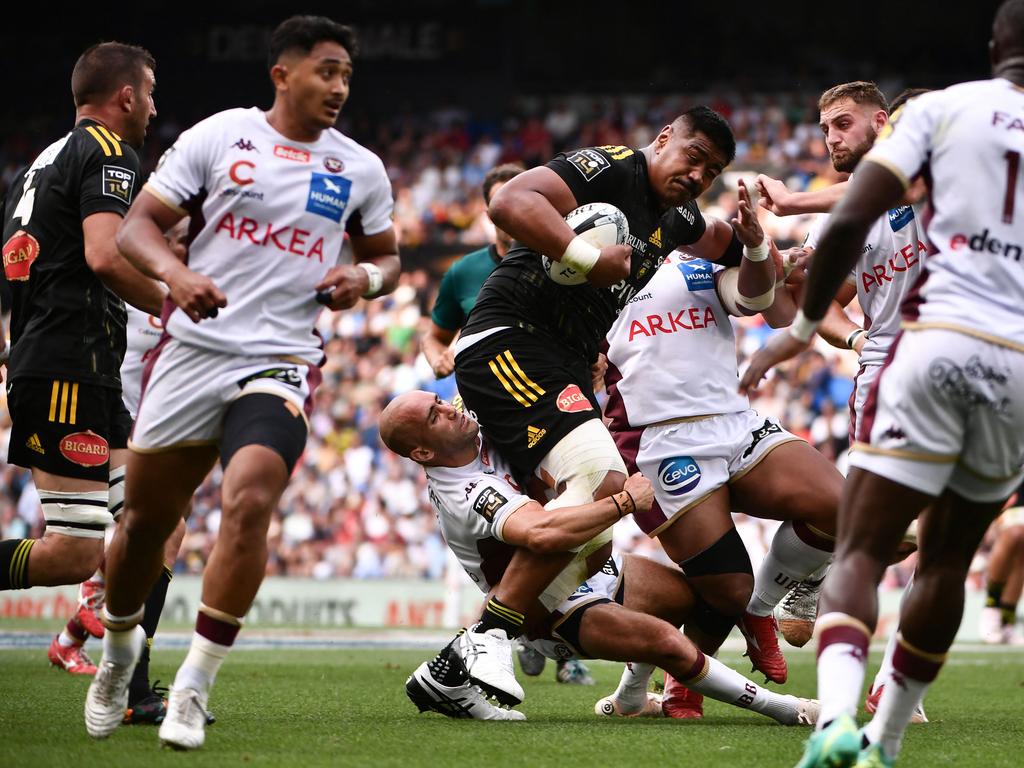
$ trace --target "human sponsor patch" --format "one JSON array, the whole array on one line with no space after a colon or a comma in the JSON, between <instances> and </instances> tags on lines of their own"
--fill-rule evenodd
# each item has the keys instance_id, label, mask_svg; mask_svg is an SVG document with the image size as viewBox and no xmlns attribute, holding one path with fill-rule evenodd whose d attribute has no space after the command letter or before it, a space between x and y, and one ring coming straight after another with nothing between
<instances>
[{"instance_id":1,"label":"human sponsor patch","mask_svg":"<svg viewBox=\"0 0 1024 768\"><path fill-rule=\"evenodd\" d=\"M102 194L111 197L118 199L127 204L131 202L135 179L135 172L130 169L112 165L104 165L102 171Z\"/></svg>"},{"instance_id":2,"label":"human sponsor patch","mask_svg":"<svg viewBox=\"0 0 1024 768\"><path fill-rule=\"evenodd\" d=\"M684 277L689 291L709 290L714 288L713 269L710 263L701 259L691 259L678 262L677 267Z\"/></svg>"},{"instance_id":3,"label":"human sponsor patch","mask_svg":"<svg viewBox=\"0 0 1024 768\"><path fill-rule=\"evenodd\" d=\"M9 281L25 281L29 279L32 263L39 257L40 247L38 240L32 235L22 230L17 230L3 246L2 253L4 273Z\"/></svg>"},{"instance_id":4,"label":"human sponsor patch","mask_svg":"<svg viewBox=\"0 0 1024 768\"><path fill-rule=\"evenodd\" d=\"M591 149L581 149L567 155L566 160L578 169L584 178L588 182L610 167L610 161L601 153Z\"/></svg>"},{"instance_id":5,"label":"human sponsor patch","mask_svg":"<svg viewBox=\"0 0 1024 768\"><path fill-rule=\"evenodd\" d=\"M751 431L752 441L742 454L742 458L746 458L750 456L758 444L772 434L779 434L783 431L780 425L772 422L771 420L766 418L762 426L757 429Z\"/></svg>"},{"instance_id":6,"label":"human sponsor patch","mask_svg":"<svg viewBox=\"0 0 1024 768\"><path fill-rule=\"evenodd\" d=\"M887 214L890 225L893 232L898 231L915 219L912 206L908 205L904 205L889 210Z\"/></svg>"},{"instance_id":7,"label":"human sponsor patch","mask_svg":"<svg viewBox=\"0 0 1024 768\"><path fill-rule=\"evenodd\" d=\"M489 523L493 522L494 516L499 509L508 502L507 498L492 486L487 486L479 495L474 502L473 507L473 511L485 518Z\"/></svg>"},{"instance_id":8,"label":"human sponsor patch","mask_svg":"<svg viewBox=\"0 0 1024 768\"><path fill-rule=\"evenodd\" d=\"M312 172L306 207L306 211L322 216L339 223L346 208L350 197L352 182L344 177Z\"/></svg>"},{"instance_id":9,"label":"human sponsor patch","mask_svg":"<svg viewBox=\"0 0 1024 768\"><path fill-rule=\"evenodd\" d=\"M658 480L662 488L672 496L682 495L696 488L700 481L702 474L700 467L692 457L686 456L681 456L664 459L659 466L658 475Z\"/></svg>"},{"instance_id":10,"label":"human sponsor patch","mask_svg":"<svg viewBox=\"0 0 1024 768\"><path fill-rule=\"evenodd\" d=\"M564 388L559 394L557 398L557 406L559 410L568 413L584 412L593 410L593 407L589 400L582 392L578 385L572 384Z\"/></svg>"},{"instance_id":11,"label":"human sponsor patch","mask_svg":"<svg viewBox=\"0 0 1024 768\"><path fill-rule=\"evenodd\" d=\"M61 438L59 442L59 449L61 453L69 462L88 467L101 466L109 461L109 445L104 438L90 430L76 432Z\"/></svg>"}]
</instances>

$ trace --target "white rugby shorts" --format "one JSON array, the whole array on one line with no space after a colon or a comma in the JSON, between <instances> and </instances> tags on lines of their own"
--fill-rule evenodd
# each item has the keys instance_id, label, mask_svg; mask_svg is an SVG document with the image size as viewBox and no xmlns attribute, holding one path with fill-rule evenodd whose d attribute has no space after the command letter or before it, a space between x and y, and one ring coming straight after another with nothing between
<instances>
[{"instance_id":1,"label":"white rugby shorts","mask_svg":"<svg viewBox=\"0 0 1024 768\"><path fill-rule=\"evenodd\" d=\"M1007 498L1024 479L1024 353L962 333L946 329L928 328L904 331L869 394L857 434L858 442L849 464L936 497L947 487L971 501L992 502Z\"/></svg>"},{"instance_id":2,"label":"white rugby shorts","mask_svg":"<svg viewBox=\"0 0 1024 768\"><path fill-rule=\"evenodd\" d=\"M648 513L635 513L633 517L641 529L651 537L657 536L679 516L698 504L718 488L741 477L779 445L801 439L783 428L776 418L762 416L752 409L744 411L717 415L697 420L649 426L636 431L638 438L635 465L651 481L654 488L655 502ZM628 438L626 432L616 436L616 442L626 458Z\"/></svg>"},{"instance_id":3,"label":"white rugby shorts","mask_svg":"<svg viewBox=\"0 0 1024 768\"><path fill-rule=\"evenodd\" d=\"M240 397L255 393L266 393L281 397L307 418L312 408L312 397L321 377L319 368L302 361L260 356L236 356L186 344L168 337L151 352L143 376L141 401L129 447L138 452L155 452L182 447L217 444L220 439L223 420L229 405Z\"/></svg>"}]
</instances>

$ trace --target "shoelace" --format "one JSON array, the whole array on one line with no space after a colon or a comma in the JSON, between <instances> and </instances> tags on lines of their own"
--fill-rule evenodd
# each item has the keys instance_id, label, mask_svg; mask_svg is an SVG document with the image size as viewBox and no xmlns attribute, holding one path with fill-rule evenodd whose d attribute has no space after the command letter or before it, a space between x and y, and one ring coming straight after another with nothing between
<instances>
[{"instance_id":1,"label":"shoelace","mask_svg":"<svg viewBox=\"0 0 1024 768\"><path fill-rule=\"evenodd\" d=\"M162 699L166 699L169 693L169 688L166 686L161 686L160 683L161 681L158 679L154 681L154 682L151 688L153 694L158 696Z\"/></svg>"},{"instance_id":2,"label":"shoelace","mask_svg":"<svg viewBox=\"0 0 1024 768\"><path fill-rule=\"evenodd\" d=\"M790 610L797 601L809 594L810 588L806 581L800 581L787 595L783 601L783 605L786 610Z\"/></svg>"}]
</instances>

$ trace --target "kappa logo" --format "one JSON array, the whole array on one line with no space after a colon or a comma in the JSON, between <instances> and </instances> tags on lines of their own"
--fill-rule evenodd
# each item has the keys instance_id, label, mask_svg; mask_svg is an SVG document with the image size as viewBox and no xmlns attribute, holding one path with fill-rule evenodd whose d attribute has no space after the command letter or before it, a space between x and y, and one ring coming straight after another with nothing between
<instances>
[{"instance_id":1,"label":"kappa logo","mask_svg":"<svg viewBox=\"0 0 1024 768\"><path fill-rule=\"evenodd\" d=\"M277 157L287 160L302 163L308 163L310 160L310 154L308 151L295 148L284 145L275 145L273 154Z\"/></svg>"},{"instance_id":2,"label":"kappa logo","mask_svg":"<svg viewBox=\"0 0 1024 768\"><path fill-rule=\"evenodd\" d=\"M102 194L111 197L118 199L127 204L131 202L135 179L135 171L117 166L104 165L102 171Z\"/></svg>"},{"instance_id":3,"label":"kappa logo","mask_svg":"<svg viewBox=\"0 0 1024 768\"><path fill-rule=\"evenodd\" d=\"M26 447L31 450L45 456L45 451L41 443L41 441L37 433L33 433L26 441Z\"/></svg>"},{"instance_id":4,"label":"kappa logo","mask_svg":"<svg viewBox=\"0 0 1024 768\"><path fill-rule=\"evenodd\" d=\"M560 392L557 398L557 406L560 411L571 413L581 412L593 410L593 406L577 385L573 384L566 387Z\"/></svg>"},{"instance_id":5,"label":"kappa logo","mask_svg":"<svg viewBox=\"0 0 1024 768\"><path fill-rule=\"evenodd\" d=\"M780 425L774 423L769 419L766 418L762 426L756 429L751 432L752 440L750 444L742 454L742 458L746 458L750 456L758 444L772 434L779 434L783 431Z\"/></svg>"},{"instance_id":6,"label":"kappa logo","mask_svg":"<svg viewBox=\"0 0 1024 768\"><path fill-rule=\"evenodd\" d=\"M701 259L688 259L677 264L677 268L683 275L689 291L709 290L714 289L713 269L710 263Z\"/></svg>"},{"instance_id":7,"label":"kappa logo","mask_svg":"<svg viewBox=\"0 0 1024 768\"><path fill-rule=\"evenodd\" d=\"M493 521L494 516L499 509L509 501L506 497L493 487L487 487L477 498L473 505L473 510L478 514L485 518L489 523Z\"/></svg>"},{"instance_id":8,"label":"kappa logo","mask_svg":"<svg viewBox=\"0 0 1024 768\"><path fill-rule=\"evenodd\" d=\"M880 440L886 441L887 440L902 442L906 440L906 435L900 426L893 424L888 427L880 436Z\"/></svg>"},{"instance_id":9,"label":"kappa logo","mask_svg":"<svg viewBox=\"0 0 1024 768\"><path fill-rule=\"evenodd\" d=\"M230 146L243 151L254 151L259 152L258 148L249 140L241 137L239 140L232 144Z\"/></svg>"},{"instance_id":10,"label":"kappa logo","mask_svg":"<svg viewBox=\"0 0 1024 768\"><path fill-rule=\"evenodd\" d=\"M312 172L306 207L307 211L339 223L348 204L351 190L352 182L344 177Z\"/></svg>"},{"instance_id":11,"label":"kappa logo","mask_svg":"<svg viewBox=\"0 0 1024 768\"><path fill-rule=\"evenodd\" d=\"M109 445L104 438L90 430L69 434L61 439L59 445L60 452L67 460L80 466L93 467L106 464L109 458Z\"/></svg>"},{"instance_id":12,"label":"kappa logo","mask_svg":"<svg viewBox=\"0 0 1024 768\"><path fill-rule=\"evenodd\" d=\"M17 230L4 245L2 251L4 273L9 281L25 281L29 280L32 263L39 257L40 247L38 240L32 235L22 230Z\"/></svg>"},{"instance_id":13,"label":"kappa logo","mask_svg":"<svg viewBox=\"0 0 1024 768\"><path fill-rule=\"evenodd\" d=\"M658 479L663 489L673 496L682 495L694 489L699 484L702 474L700 467L692 457L686 456L666 458L661 462L658 472Z\"/></svg>"},{"instance_id":14,"label":"kappa logo","mask_svg":"<svg viewBox=\"0 0 1024 768\"><path fill-rule=\"evenodd\" d=\"M531 449L537 445L543 438L547 432L546 428L538 428L531 425L527 427L528 448Z\"/></svg>"}]
</instances>

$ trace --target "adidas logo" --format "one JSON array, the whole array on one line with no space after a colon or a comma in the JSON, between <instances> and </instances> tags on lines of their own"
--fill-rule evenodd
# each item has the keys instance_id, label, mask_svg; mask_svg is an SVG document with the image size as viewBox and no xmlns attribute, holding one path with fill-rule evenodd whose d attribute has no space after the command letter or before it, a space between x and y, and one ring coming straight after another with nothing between
<instances>
[{"instance_id":1,"label":"adidas logo","mask_svg":"<svg viewBox=\"0 0 1024 768\"><path fill-rule=\"evenodd\" d=\"M547 430L543 428L537 428L533 426L527 426L528 448L533 448L546 434Z\"/></svg>"},{"instance_id":2,"label":"adidas logo","mask_svg":"<svg viewBox=\"0 0 1024 768\"><path fill-rule=\"evenodd\" d=\"M653 234L650 235L648 242L658 248L662 248L661 231L660 227L658 227Z\"/></svg>"},{"instance_id":3,"label":"adidas logo","mask_svg":"<svg viewBox=\"0 0 1024 768\"><path fill-rule=\"evenodd\" d=\"M34 433L27 439L26 444L27 448L40 454L45 455L45 451L42 445L37 433Z\"/></svg>"}]
</instances>

